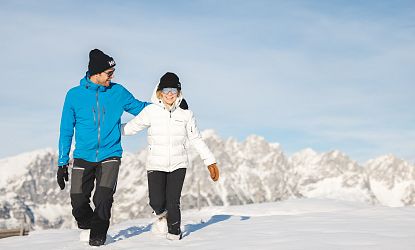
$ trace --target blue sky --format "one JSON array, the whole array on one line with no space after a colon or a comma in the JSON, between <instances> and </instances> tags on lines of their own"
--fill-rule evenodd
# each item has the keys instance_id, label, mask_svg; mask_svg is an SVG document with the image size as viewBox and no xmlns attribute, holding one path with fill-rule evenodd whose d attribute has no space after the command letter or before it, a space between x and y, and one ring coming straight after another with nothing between
<instances>
[{"instance_id":1,"label":"blue sky","mask_svg":"<svg viewBox=\"0 0 415 250\"><path fill-rule=\"evenodd\" d=\"M338 149L360 162L389 153L415 163L415 112L413 106L415 98L415 1L79 1L2 1L0 3L0 50L3 87L0 96L0 158L35 149L57 146L60 113L66 91L79 83L87 68L89 50L98 47L117 61L116 82L123 84L139 99L148 100L154 87L161 75L168 71L176 72L181 79L185 96L196 115L200 129L213 128L223 138L233 137L241 141L251 134L263 136L267 141L280 143L284 151L289 155L304 148L312 148L319 152ZM145 146L145 134L123 140L125 149L133 152ZM126 114L122 120L127 121L132 117Z\"/></svg>"}]
</instances>

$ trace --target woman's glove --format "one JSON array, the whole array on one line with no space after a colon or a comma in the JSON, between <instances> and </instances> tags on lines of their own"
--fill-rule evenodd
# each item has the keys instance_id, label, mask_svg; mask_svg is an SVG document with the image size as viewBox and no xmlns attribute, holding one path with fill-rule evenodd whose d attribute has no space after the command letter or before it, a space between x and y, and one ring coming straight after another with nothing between
<instances>
[{"instance_id":1,"label":"woman's glove","mask_svg":"<svg viewBox=\"0 0 415 250\"><path fill-rule=\"evenodd\" d=\"M210 173L210 177L211 177L213 181L217 181L219 178L219 170L216 164L217 163L215 163L210 165L209 164L208 169Z\"/></svg>"}]
</instances>

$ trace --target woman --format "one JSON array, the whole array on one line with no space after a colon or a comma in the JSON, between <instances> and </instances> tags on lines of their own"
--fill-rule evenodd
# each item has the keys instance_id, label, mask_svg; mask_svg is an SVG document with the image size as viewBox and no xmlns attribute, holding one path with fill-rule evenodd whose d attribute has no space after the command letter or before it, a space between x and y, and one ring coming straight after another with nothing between
<instances>
[{"instance_id":1,"label":"woman","mask_svg":"<svg viewBox=\"0 0 415 250\"><path fill-rule=\"evenodd\" d=\"M180 240L182 237L180 226L181 222L180 203L181 192L188 163L188 159L186 145L187 138L197 150L208 169L211 177L213 181L217 181L219 177L219 171L217 167L215 158L202 139L196 124L192 111L180 108L180 104L183 98L181 91L181 84L177 75L168 71L161 79L151 99L152 104L144 108L140 114L126 124L122 124L122 131L123 135L130 135L134 134L148 127L148 158L146 163L148 182L150 205L159 219L167 217L167 224L168 232L166 238L172 240Z\"/></svg>"}]
</instances>

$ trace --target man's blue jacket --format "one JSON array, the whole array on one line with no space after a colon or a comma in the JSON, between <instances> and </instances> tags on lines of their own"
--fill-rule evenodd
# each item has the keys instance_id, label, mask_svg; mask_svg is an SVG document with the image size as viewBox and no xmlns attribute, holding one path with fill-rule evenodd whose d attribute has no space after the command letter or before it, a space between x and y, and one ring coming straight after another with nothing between
<instances>
[{"instance_id":1,"label":"man's blue jacket","mask_svg":"<svg viewBox=\"0 0 415 250\"><path fill-rule=\"evenodd\" d=\"M74 87L68 91L65 100L62 113L60 129L58 166L66 165L68 163L73 134L75 128L75 149L73 155L74 158L80 158L92 162L99 162L109 157L122 157L121 136L120 128L123 111L136 115L140 113L143 108L149 104L135 99L133 95L121 85L116 83L112 83L107 87L93 83L87 75L80 81L80 86Z\"/></svg>"}]
</instances>

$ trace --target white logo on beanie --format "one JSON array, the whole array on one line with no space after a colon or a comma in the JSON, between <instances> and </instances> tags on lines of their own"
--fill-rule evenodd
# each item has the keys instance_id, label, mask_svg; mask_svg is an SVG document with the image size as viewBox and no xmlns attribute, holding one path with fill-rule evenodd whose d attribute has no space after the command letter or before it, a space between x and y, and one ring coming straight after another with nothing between
<instances>
[{"instance_id":1,"label":"white logo on beanie","mask_svg":"<svg viewBox=\"0 0 415 250\"><path fill-rule=\"evenodd\" d=\"M116 61L112 60L108 62L110 64L108 65L112 67L114 64L115 66L115 62Z\"/></svg>"}]
</instances>

